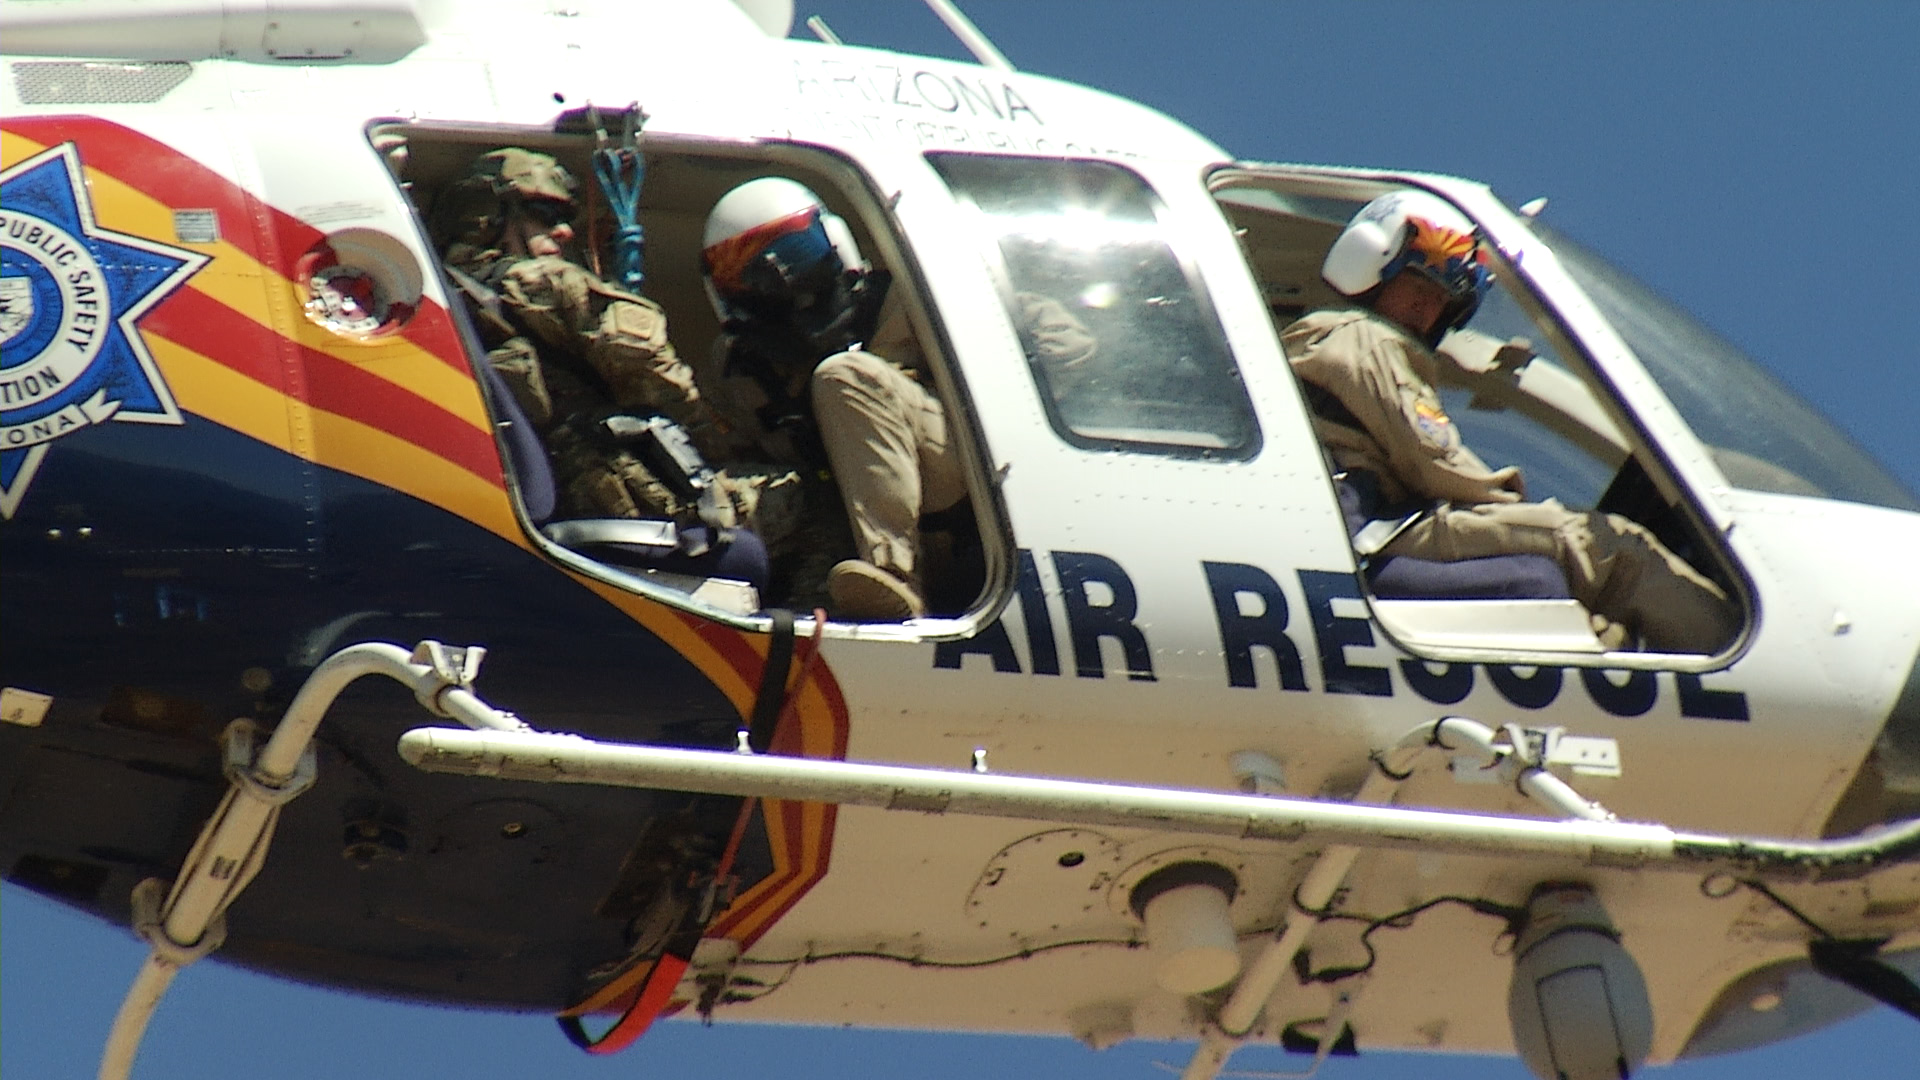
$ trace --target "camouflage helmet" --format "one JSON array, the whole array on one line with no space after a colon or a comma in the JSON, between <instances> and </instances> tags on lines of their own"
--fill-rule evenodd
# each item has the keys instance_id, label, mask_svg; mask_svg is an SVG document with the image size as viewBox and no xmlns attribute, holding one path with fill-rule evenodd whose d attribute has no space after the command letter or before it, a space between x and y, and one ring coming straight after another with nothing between
<instances>
[{"instance_id":1,"label":"camouflage helmet","mask_svg":"<svg viewBox=\"0 0 1920 1080\"><path fill-rule=\"evenodd\" d=\"M523 199L544 199L572 204L577 185L569 172L550 155L517 147L506 147L480 155L470 167L470 176L487 181L496 195L506 196L510 191Z\"/></svg>"},{"instance_id":2,"label":"camouflage helmet","mask_svg":"<svg viewBox=\"0 0 1920 1080\"><path fill-rule=\"evenodd\" d=\"M550 155L513 146L483 153L472 161L466 176L453 184L437 199L430 222L437 246L444 247L456 243L482 247L495 241L512 207L530 201L559 204L572 214L575 183L569 172Z\"/></svg>"}]
</instances>

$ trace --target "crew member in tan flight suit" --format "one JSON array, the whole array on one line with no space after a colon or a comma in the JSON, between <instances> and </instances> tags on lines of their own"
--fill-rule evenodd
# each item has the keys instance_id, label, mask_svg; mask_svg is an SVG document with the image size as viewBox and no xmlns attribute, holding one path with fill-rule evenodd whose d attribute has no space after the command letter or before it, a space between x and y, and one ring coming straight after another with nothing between
<instances>
[{"instance_id":1,"label":"crew member in tan flight suit","mask_svg":"<svg viewBox=\"0 0 1920 1080\"><path fill-rule=\"evenodd\" d=\"M704 239L703 270L724 333L715 347L719 381L710 381L731 425L779 462L833 480L808 496L843 499L855 558L836 561L824 574L832 609L838 615L864 621L899 621L928 613L921 518L958 507L968 495L963 467L942 403L927 385L905 320L884 310L888 279L865 262L846 223L825 208L814 192L789 178L767 177L744 183L724 196L710 212ZM802 568L795 589L804 595L817 571Z\"/></svg>"},{"instance_id":2,"label":"crew member in tan flight suit","mask_svg":"<svg viewBox=\"0 0 1920 1080\"><path fill-rule=\"evenodd\" d=\"M1556 500L1526 502L1523 477L1515 466L1492 470L1464 446L1434 387L1438 362L1432 350L1444 333L1468 322L1491 283L1484 250L1471 221L1444 200L1425 192L1401 191L1379 197L1360 210L1331 248L1323 264L1323 278L1360 306L1312 312L1283 329L1282 344L1315 411L1315 427L1337 470L1370 474L1383 504L1432 504L1428 510L1384 547L1380 554L1449 562L1485 556L1525 553L1551 556L1563 569L1574 596L1596 616L1596 630L1610 647L1627 646L1635 636L1655 651L1713 653L1728 645L1739 628L1738 611L1720 588L1662 545L1646 528L1620 515L1569 511Z\"/></svg>"}]
</instances>

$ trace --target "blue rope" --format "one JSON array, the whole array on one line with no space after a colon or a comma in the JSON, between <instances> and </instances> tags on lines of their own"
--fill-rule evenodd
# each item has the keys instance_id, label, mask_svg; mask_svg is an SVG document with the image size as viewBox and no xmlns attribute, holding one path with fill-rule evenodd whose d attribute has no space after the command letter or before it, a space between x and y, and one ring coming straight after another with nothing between
<instances>
[{"instance_id":1,"label":"blue rope","mask_svg":"<svg viewBox=\"0 0 1920 1080\"><path fill-rule=\"evenodd\" d=\"M644 234L638 220L638 205L644 177L644 162L638 151L630 147L597 149L593 158L596 177L614 215L617 227L613 237L614 264L620 285L629 291L639 293L643 283Z\"/></svg>"}]
</instances>

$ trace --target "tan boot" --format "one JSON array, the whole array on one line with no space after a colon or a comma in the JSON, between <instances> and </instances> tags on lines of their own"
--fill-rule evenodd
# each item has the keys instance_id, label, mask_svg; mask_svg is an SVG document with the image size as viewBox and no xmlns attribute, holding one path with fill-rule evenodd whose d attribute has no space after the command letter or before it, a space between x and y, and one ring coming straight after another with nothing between
<instances>
[{"instance_id":1,"label":"tan boot","mask_svg":"<svg viewBox=\"0 0 1920 1080\"><path fill-rule=\"evenodd\" d=\"M870 622L897 622L922 616L926 613L925 603L913 586L888 571L862 560L845 560L835 565L829 573L828 590L835 613L848 619Z\"/></svg>"},{"instance_id":2,"label":"tan boot","mask_svg":"<svg viewBox=\"0 0 1920 1080\"><path fill-rule=\"evenodd\" d=\"M1590 613L1590 626L1605 650L1610 652L1639 651L1639 646L1633 635L1625 624L1617 622L1597 613Z\"/></svg>"}]
</instances>

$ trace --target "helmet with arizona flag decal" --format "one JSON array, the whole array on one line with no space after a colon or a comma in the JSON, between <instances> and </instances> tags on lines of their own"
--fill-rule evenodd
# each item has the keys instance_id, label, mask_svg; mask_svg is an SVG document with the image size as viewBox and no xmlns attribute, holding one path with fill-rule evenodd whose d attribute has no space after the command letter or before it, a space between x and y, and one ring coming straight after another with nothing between
<instances>
[{"instance_id":1,"label":"helmet with arizona flag decal","mask_svg":"<svg viewBox=\"0 0 1920 1080\"><path fill-rule=\"evenodd\" d=\"M1327 252L1321 276L1344 295L1365 301L1402 270L1414 271L1444 287L1449 301L1435 328L1436 334L1467 324L1492 285L1487 253L1477 227L1464 213L1434 194L1411 189L1392 192L1369 201L1354 217Z\"/></svg>"},{"instance_id":2,"label":"helmet with arizona flag decal","mask_svg":"<svg viewBox=\"0 0 1920 1080\"><path fill-rule=\"evenodd\" d=\"M843 340L857 322L870 269L845 221L830 211L810 189L788 178L764 177L741 184L720 199L709 214L703 240L702 267L710 299L720 320L733 327L743 324L778 325L827 349L846 348L852 339Z\"/></svg>"}]
</instances>

